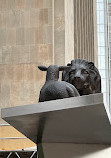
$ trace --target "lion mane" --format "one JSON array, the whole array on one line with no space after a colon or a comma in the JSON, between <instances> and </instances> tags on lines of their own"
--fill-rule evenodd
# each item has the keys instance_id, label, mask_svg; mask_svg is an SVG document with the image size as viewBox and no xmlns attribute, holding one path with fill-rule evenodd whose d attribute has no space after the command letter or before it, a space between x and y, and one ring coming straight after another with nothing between
<instances>
[{"instance_id":1,"label":"lion mane","mask_svg":"<svg viewBox=\"0 0 111 158\"><path fill-rule=\"evenodd\" d=\"M75 86L78 91L80 95L85 95L97 93L101 93L101 77L98 70L95 66L93 62L90 62L84 59L74 59L76 60L72 60L71 63L67 64L69 67L67 70L63 71L62 76L62 80L70 83Z\"/></svg>"}]
</instances>

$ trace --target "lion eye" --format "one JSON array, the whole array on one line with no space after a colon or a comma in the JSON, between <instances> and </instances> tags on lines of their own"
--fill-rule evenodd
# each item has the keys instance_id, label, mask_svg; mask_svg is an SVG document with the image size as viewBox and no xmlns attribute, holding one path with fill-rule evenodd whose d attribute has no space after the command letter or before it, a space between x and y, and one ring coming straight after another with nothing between
<instances>
[{"instance_id":1,"label":"lion eye","mask_svg":"<svg viewBox=\"0 0 111 158\"><path fill-rule=\"evenodd\" d=\"M74 70L69 73L71 74L75 74L75 70Z\"/></svg>"},{"instance_id":2,"label":"lion eye","mask_svg":"<svg viewBox=\"0 0 111 158\"><path fill-rule=\"evenodd\" d=\"M88 74L88 71L86 70L83 72L86 74Z\"/></svg>"}]
</instances>

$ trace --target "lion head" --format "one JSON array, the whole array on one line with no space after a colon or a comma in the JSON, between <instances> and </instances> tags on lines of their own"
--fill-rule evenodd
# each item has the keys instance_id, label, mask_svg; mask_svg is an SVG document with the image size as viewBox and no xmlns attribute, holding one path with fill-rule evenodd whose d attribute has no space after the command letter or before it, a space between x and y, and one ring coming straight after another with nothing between
<instances>
[{"instance_id":1,"label":"lion head","mask_svg":"<svg viewBox=\"0 0 111 158\"><path fill-rule=\"evenodd\" d=\"M94 93L100 93L101 91L101 79L98 69L95 67L93 62L90 62L86 60L82 59L75 59L77 60L73 60L72 59L71 64L67 64L69 67L69 69L65 70L62 75L62 80L70 83L75 86L78 91L80 94L81 95L86 95Z\"/></svg>"}]
</instances>

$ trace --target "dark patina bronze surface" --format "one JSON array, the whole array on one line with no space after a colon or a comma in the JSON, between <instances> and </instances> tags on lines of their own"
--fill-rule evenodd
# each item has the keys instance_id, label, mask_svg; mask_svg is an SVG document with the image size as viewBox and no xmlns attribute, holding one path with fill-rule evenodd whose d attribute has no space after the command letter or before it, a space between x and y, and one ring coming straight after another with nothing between
<instances>
[{"instance_id":1,"label":"dark patina bronze surface","mask_svg":"<svg viewBox=\"0 0 111 158\"><path fill-rule=\"evenodd\" d=\"M46 81L41 90L40 89L39 102L40 102L53 100L67 98L72 97L79 96L79 94L76 88L71 84L64 81L58 81L59 75L59 71L67 70L68 66L60 66L60 67L56 65L50 65L48 68L44 66L39 66L38 68L43 71L47 71L46 77Z\"/></svg>"},{"instance_id":2,"label":"dark patina bronze surface","mask_svg":"<svg viewBox=\"0 0 111 158\"><path fill-rule=\"evenodd\" d=\"M68 64L69 68L63 72L62 76L62 80L70 83L75 86L78 91L80 95L86 95L90 94L99 93L101 92L101 78L98 70L95 66L93 62L90 62L86 60L82 59L75 59L77 60L72 60L71 63Z\"/></svg>"}]
</instances>

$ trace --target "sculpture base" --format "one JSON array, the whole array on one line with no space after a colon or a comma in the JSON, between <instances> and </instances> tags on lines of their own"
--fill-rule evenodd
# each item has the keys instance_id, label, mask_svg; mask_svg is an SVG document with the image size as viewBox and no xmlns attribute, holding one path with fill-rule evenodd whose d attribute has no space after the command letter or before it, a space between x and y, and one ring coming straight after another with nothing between
<instances>
[{"instance_id":1,"label":"sculpture base","mask_svg":"<svg viewBox=\"0 0 111 158\"><path fill-rule=\"evenodd\" d=\"M17 129L27 137L37 144L43 143L47 143L47 145L52 146L53 143L64 143L70 146L70 144L105 144L111 144L111 130L110 119L107 114L105 108L103 101L103 95L101 94L94 94L90 95L82 96L50 101L46 102L42 102L37 104L22 106L14 107L10 108L2 109L2 118L10 124ZM45 149L43 148L44 151L46 148L45 146ZM60 148L64 145L61 146Z\"/></svg>"},{"instance_id":2,"label":"sculpture base","mask_svg":"<svg viewBox=\"0 0 111 158\"><path fill-rule=\"evenodd\" d=\"M88 144L86 143L101 144L111 144L111 127L108 116L105 109L103 101L103 97L102 94L92 94L94 95L89 95L69 98L51 101L30 105L24 106L20 106L9 108L2 109L2 118L6 121L11 125L17 129L27 137L36 143L42 143L40 142L47 143L83 143Z\"/></svg>"},{"instance_id":3,"label":"sculpture base","mask_svg":"<svg viewBox=\"0 0 111 158\"><path fill-rule=\"evenodd\" d=\"M81 144L65 143L44 143L43 142L42 147L42 149L40 145L40 149L41 149L43 150L39 150L39 158L107 158L105 157L110 158L111 156L111 147L108 145L102 145L98 144L100 145L94 144Z\"/></svg>"}]
</instances>

